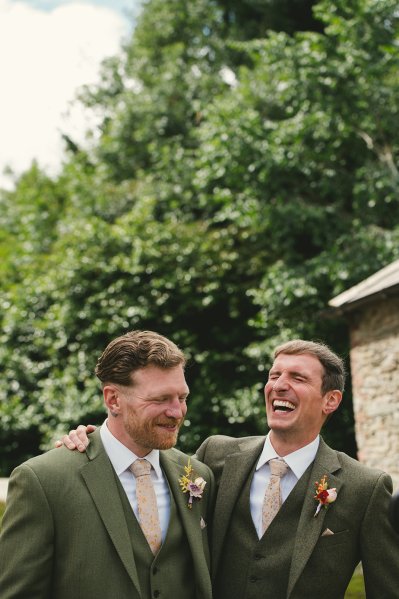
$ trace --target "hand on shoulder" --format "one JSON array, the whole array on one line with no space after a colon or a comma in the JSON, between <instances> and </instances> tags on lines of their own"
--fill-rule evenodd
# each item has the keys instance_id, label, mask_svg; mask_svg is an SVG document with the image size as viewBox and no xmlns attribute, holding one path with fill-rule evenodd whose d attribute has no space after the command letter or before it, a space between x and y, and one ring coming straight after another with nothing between
<instances>
[{"instance_id":1,"label":"hand on shoulder","mask_svg":"<svg viewBox=\"0 0 399 599\"><path fill-rule=\"evenodd\" d=\"M64 445L67 449L72 450L77 450L81 452L85 452L87 447L90 441L87 435L95 431L97 427L89 424L88 426L80 425L75 429L70 430L68 434L64 435L61 439L55 442L55 447L58 448Z\"/></svg>"}]
</instances>

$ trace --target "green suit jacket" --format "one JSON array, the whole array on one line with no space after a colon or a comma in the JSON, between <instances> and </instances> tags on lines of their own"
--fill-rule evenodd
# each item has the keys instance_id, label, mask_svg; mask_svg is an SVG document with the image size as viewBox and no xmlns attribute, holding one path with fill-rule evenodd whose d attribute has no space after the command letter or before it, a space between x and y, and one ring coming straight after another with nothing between
<instances>
[{"instance_id":1,"label":"green suit jacket","mask_svg":"<svg viewBox=\"0 0 399 599\"><path fill-rule=\"evenodd\" d=\"M132 547L121 502L115 473L101 442L98 430L92 436L86 453L71 452L64 448L54 450L28 461L15 469L10 478L7 503L0 540L0 595L1 599L129 599L141 599L139 581ZM183 473L188 457L175 449L160 451L160 462L175 500L191 551L194 567L192 574L193 585L198 589L197 596L206 599L211 597L207 529L204 525L212 509L213 475L205 465L191 460L196 473L208 482L202 499L194 503L191 511L187 506L187 497L179 488L178 479ZM175 599L184 599L185 593L183 588L181 596Z\"/></svg>"},{"instance_id":2,"label":"green suit jacket","mask_svg":"<svg viewBox=\"0 0 399 599\"><path fill-rule=\"evenodd\" d=\"M345 454L331 449L321 439L317 455L311 468L310 487L303 499L302 509L298 515L298 524L288 581L287 599L313 599L317 597L342 597L357 564L362 561L367 599L399 599L399 539L389 522L388 515L392 486L391 478L385 473L367 468ZM223 549L224 541L238 493L247 479L263 448L265 437L252 437L237 439L221 436L209 437L201 446L195 455L213 470L218 488L214 517L212 544L212 572L217 573ZM313 517L318 504L314 498L315 490L314 481L320 481L323 475L327 476L329 488L336 488L338 493L336 501L320 511L317 517ZM281 535L291 534L282 523ZM326 528L335 533L325 535ZM273 580L268 579L267 584L273 585Z\"/></svg>"}]
</instances>

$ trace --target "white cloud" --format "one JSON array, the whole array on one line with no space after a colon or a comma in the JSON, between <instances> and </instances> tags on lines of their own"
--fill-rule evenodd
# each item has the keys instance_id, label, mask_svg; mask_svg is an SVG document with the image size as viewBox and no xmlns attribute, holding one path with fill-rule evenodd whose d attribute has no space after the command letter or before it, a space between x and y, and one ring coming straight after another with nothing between
<instances>
[{"instance_id":1,"label":"white cloud","mask_svg":"<svg viewBox=\"0 0 399 599\"><path fill-rule=\"evenodd\" d=\"M104 58L118 53L122 36L127 33L128 25L121 15L110 9L82 3L72 3L60 6L49 12L44 12L33 8L23 1L0 0L0 182L0 186L6 186L6 179L1 176L1 172L7 164L18 173L29 167L33 157L51 173L59 166L62 155L62 145L60 131L83 129L85 120L76 108L72 113L74 119L67 125L65 113L79 86L97 81L100 61Z\"/></svg>"}]
</instances>

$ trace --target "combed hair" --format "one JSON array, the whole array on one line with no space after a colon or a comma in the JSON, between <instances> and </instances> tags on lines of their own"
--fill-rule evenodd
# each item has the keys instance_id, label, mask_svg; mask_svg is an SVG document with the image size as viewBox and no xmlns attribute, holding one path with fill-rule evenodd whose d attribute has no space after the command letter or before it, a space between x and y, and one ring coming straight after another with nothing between
<instances>
[{"instance_id":1,"label":"combed hair","mask_svg":"<svg viewBox=\"0 0 399 599\"><path fill-rule=\"evenodd\" d=\"M298 339L284 343L277 347L274 353L274 359L280 354L288 354L292 355L301 354L308 354L312 355L318 359L324 368L324 373L322 381L322 390L323 395L327 392L333 390L338 390L343 392L345 383L346 374L343 360L329 348L325 343L309 341Z\"/></svg>"},{"instance_id":2,"label":"combed hair","mask_svg":"<svg viewBox=\"0 0 399 599\"><path fill-rule=\"evenodd\" d=\"M176 344L165 337L153 331L147 331L133 330L115 339L109 343L98 360L95 370L95 374L103 384L111 383L129 386L133 384L132 375L135 371L150 365L164 369L168 369L179 365L186 366L186 357Z\"/></svg>"}]
</instances>

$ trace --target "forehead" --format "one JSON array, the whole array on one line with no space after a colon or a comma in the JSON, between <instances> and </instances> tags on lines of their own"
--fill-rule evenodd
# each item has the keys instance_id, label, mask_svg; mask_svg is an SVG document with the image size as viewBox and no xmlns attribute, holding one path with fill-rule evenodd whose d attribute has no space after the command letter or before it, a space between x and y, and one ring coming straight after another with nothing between
<instances>
[{"instance_id":1,"label":"forehead","mask_svg":"<svg viewBox=\"0 0 399 599\"><path fill-rule=\"evenodd\" d=\"M324 374L324 368L318 358L310 354L305 353L303 354L282 354L284 353L278 355L274 361L270 372L277 373L286 372L290 373L294 372L303 374L311 378L318 377L322 378Z\"/></svg>"},{"instance_id":2,"label":"forehead","mask_svg":"<svg viewBox=\"0 0 399 599\"><path fill-rule=\"evenodd\" d=\"M131 376L132 384L132 388L136 390L140 389L148 393L155 394L159 393L164 394L189 391L185 378L183 366L179 365L171 368L161 368L152 365L148 365L133 372Z\"/></svg>"}]
</instances>

